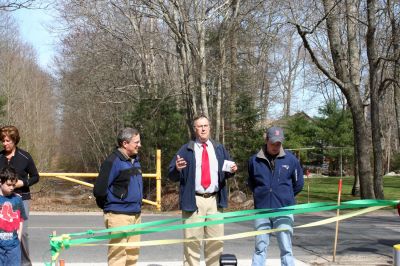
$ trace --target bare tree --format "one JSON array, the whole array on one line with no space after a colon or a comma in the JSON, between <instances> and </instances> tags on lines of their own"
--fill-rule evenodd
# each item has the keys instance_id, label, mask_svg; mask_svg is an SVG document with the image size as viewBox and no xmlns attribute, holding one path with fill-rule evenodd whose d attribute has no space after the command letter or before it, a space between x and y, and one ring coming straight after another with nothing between
<instances>
[{"instance_id":1,"label":"bare tree","mask_svg":"<svg viewBox=\"0 0 400 266\"><path fill-rule=\"evenodd\" d=\"M304 53L302 49L302 45L297 43L296 36L292 36L296 33L292 30L292 31L286 33L285 35L286 37L281 46L282 47L281 58L278 63L277 69L278 69L276 78L280 88L281 88L283 107L283 112L284 116L289 116L291 113L293 96L296 85L295 83L299 80L299 73L301 70L301 63L304 58Z\"/></svg>"},{"instance_id":2,"label":"bare tree","mask_svg":"<svg viewBox=\"0 0 400 266\"><path fill-rule=\"evenodd\" d=\"M390 53L393 39L387 37L388 24L386 19L379 19L379 24L377 17L383 17L380 10L386 10L389 6L380 1L377 9L377 2L373 0L364 2L353 0L344 1L322 0L324 11L310 30L298 23L294 23L306 49L309 53L311 58L320 71L341 90L352 113L355 132L355 145L358 165L358 175L360 179L361 198L383 198L383 164L384 156L382 148L383 139L382 130L383 124L381 120L387 115L381 107L383 95L387 93L386 89L393 79L388 76L391 63L397 57ZM322 54L310 40L312 35L323 31L327 34L331 58L321 57ZM367 62L362 69L362 56ZM370 154L373 154L373 164L371 164ZM322 28L326 22L326 29Z\"/></svg>"},{"instance_id":3,"label":"bare tree","mask_svg":"<svg viewBox=\"0 0 400 266\"><path fill-rule=\"evenodd\" d=\"M190 123L194 114L201 112L209 115L215 128L215 138L224 141L226 132L234 133L236 118L247 119L236 109L241 95L250 96L252 105L259 110L260 126L264 126L275 104L284 105L287 114L291 112L293 99L305 90L300 83L300 71L308 61L304 60L304 52L299 47L300 39L284 20L290 12L285 1L285 9L277 1L242 1L236 0L218 1L200 0L192 1L186 0L166 1L158 0L142 1L110 0L91 1L63 0L59 11L68 31L62 41L62 52L59 58L59 80L65 136L91 147L77 151L84 160L82 167L86 169L96 166L99 160L112 147L110 138L124 122L123 115L132 111L137 104L149 99L161 99L174 96L177 106L186 112L188 131L192 130ZM273 117L280 117L283 113L274 109ZM81 131L85 134L77 134L73 131Z\"/></svg>"},{"instance_id":4,"label":"bare tree","mask_svg":"<svg viewBox=\"0 0 400 266\"><path fill-rule=\"evenodd\" d=\"M3 0L1 1L0 2L0 10L7 11L14 11L23 8L28 8L32 7L35 2L39 2L36 0Z\"/></svg>"},{"instance_id":5,"label":"bare tree","mask_svg":"<svg viewBox=\"0 0 400 266\"><path fill-rule=\"evenodd\" d=\"M0 95L5 98L5 116L1 124L12 124L17 126L21 132L22 138L20 145L32 154L39 169L43 171L54 167L55 163L52 159L56 157L55 152L55 146L57 142L56 129L56 107L54 95L54 86L52 77L38 66L35 52L31 46L22 42L19 36L19 31L15 22L8 13L0 13L0 19L2 26L0 29Z\"/></svg>"},{"instance_id":6,"label":"bare tree","mask_svg":"<svg viewBox=\"0 0 400 266\"><path fill-rule=\"evenodd\" d=\"M364 107L359 85L355 80L354 74L358 71L352 67L360 66L359 62L353 65L347 62L356 62L359 53L358 49L354 52L351 37L356 34L352 32L351 20L346 21L350 24L346 32L349 43L346 49L342 44L345 40L341 38L342 29L340 27L345 21L341 20L340 5L335 0L322 0L323 4L325 15L319 22L325 21L327 26L327 31L332 59L332 64L334 68L334 74L321 63L306 36L315 32L314 31L306 30L298 24L296 25L298 33L302 39L305 47L316 65L327 77L337 85L345 96L353 116L355 135L355 144L358 156L357 158L360 180L361 198L375 198L374 191L372 171L369 154L371 150L372 144L369 138L368 128L366 119L364 115ZM352 11L346 9L347 13Z\"/></svg>"},{"instance_id":7,"label":"bare tree","mask_svg":"<svg viewBox=\"0 0 400 266\"><path fill-rule=\"evenodd\" d=\"M229 36L232 36L238 34L235 32L233 32L234 26L236 22L240 5L240 0L232 0L227 3L227 8L222 21L218 30L218 35L219 61L220 59L219 66L218 83L217 90L217 94L215 115L216 119L215 126L215 140L219 141L221 134L221 127L223 118L221 114L222 108L222 99L223 91L228 91L226 86L224 90L223 87L224 80L228 80L225 76L226 70L226 41ZM229 98L232 103L235 103L236 97L232 97L232 93ZM230 87L230 92L234 93ZM225 95L227 96L230 94L226 93Z\"/></svg>"}]
</instances>

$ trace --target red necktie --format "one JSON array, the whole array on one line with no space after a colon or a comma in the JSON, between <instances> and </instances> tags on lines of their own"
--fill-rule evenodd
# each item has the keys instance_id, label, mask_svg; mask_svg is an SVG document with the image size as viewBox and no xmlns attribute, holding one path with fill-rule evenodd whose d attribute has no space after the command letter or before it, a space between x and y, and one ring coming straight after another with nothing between
<instances>
[{"instance_id":1,"label":"red necktie","mask_svg":"<svg viewBox=\"0 0 400 266\"><path fill-rule=\"evenodd\" d=\"M201 175L201 185L206 189L210 186L211 182L210 171L209 159L207 149L207 144L205 143L202 144L203 148L202 156Z\"/></svg>"}]
</instances>

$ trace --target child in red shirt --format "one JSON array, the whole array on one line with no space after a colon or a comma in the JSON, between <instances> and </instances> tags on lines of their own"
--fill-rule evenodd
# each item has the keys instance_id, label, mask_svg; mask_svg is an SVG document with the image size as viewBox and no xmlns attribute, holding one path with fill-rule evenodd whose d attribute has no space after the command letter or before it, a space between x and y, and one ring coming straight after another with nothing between
<instances>
[{"instance_id":1,"label":"child in red shirt","mask_svg":"<svg viewBox=\"0 0 400 266\"><path fill-rule=\"evenodd\" d=\"M20 266L21 262L21 255L20 242L22 231L23 221L27 219L24 208L22 198L13 192L16 184L18 180L18 176L15 170L11 166L7 166L0 170L0 179L1 183L0 196L0 266Z\"/></svg>"}]
</instances>

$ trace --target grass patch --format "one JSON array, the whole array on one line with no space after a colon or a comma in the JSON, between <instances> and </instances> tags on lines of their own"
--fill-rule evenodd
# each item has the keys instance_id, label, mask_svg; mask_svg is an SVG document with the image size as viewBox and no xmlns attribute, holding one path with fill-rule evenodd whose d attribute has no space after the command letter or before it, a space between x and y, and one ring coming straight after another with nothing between
<instances>
[{"instance_id":1,"label":"grass patch","mask_svg":"<svg viewBox=\"0 0 400 266\"><path fill-rule=\"evenodd\" d=\"M314 202L337 201L339 177L318 177L306 178L305 176L305 184L303 190L297 197L297 204L305 203L310 202ZM400 177L394 176L384 176L384 191L385 199L390 200L400 200ZM343 177L341 201L347 201L351 200L360 199L359 195L355 197L351 195L354 180L354 176L347 176Z\"/></svg>"}]
</instances>

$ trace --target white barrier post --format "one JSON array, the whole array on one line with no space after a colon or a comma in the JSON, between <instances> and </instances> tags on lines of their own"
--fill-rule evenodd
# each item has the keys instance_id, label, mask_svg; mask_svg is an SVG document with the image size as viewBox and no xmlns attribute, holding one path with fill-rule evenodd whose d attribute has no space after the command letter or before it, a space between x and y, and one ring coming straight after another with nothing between
<instances>
[{"instance_id":1,"label":"white barrier post","mask_svg":"<svg viewBox=\"0 0 400 266\"><path fill-rule=\"evenodd\" d=\"M393 246L393 266L400 266L400 244L398 244Z\"/></svg>"}]
</instances>

